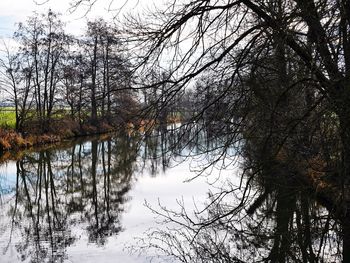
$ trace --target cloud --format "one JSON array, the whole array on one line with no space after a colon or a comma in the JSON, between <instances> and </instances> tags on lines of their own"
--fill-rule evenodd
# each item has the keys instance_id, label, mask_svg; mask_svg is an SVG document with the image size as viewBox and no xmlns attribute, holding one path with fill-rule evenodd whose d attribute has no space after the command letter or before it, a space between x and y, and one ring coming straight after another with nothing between
<instances>
[{"instance_id":1,"label":"cloud","mask_svg":"<svg viewBox=\"0 0 350 263\"><path fill-rule=\"evenodd\" d=\"M11 36L16 29L15 23L23 22L35 12L40 13L46 13L49 9L62 14L62 20L67 24L66 29L69 34L81 35L84 31L87 19L92 20L97 17L101 17L106 20L113 19L114 16L126 14L130 11L136 11L141 9L148 5L152 6L157 2L157 6L165 0L150 0L146 1L138 0L87 0L95 3L92 9L86 15L87 6L81 5L74 13L70 13L69 9L74 0L0 0L0 36L5 37Z\"/></svg>"},{"instance_id":2,"label":"cloud","mask_svg":"<svg viewBox=\"0 0 350 263\"><path fill-rule=\"evenodd\" d=\"M46 1L42 0L35 1L31 0L0 0L0 36L5 36L12 35L16 28L15 24L26 20L28 16L32 16L33 12L42 13L47 12L50 8L55 12L61 13L63 21L67 24L67 32L73 34L81 34L85 25L86 19L92 19L95 17L103 17L108 19L113 17L112 13L108 12L109 0L100 0L96 2L96 4L85 17L86 9L82 6L72 14L68 11L72 0L50 0Z\"/></svg>"}]
</instances>

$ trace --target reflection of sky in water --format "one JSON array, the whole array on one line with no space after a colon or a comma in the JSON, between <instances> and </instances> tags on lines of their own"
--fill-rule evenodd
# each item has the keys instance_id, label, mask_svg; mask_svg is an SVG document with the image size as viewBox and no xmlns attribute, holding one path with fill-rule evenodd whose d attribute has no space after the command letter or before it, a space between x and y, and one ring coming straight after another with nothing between
<instances>
[{"instance_id":1,"label":"reflection of sky in water","mask_svg":"<svg viewBox=\"0 0 350 263\"><path fill-rule=\"evenodd\" d=\"M0 166L0 194L4 194L13 192L15 190L16 180L16 164L14 161L10 161L6 163L1 165Z\"/></svg>"},{"instance_id":2,"label":"reflection of sky in water","mask_svg":"<svg viewBox=\"0 0 350 263\"><path fill-rule=\"evenodd\" d=\"M207 182L213 182L217 179L218 174L214 173L208 177L200 177L195 180L188 182L184 182L195 175L188 170L192 162L188 160L181 163L172 162L171 167L164 172L159 171L156 176L152 175L149 169L134 173L132 181L135 182L125 196L128 201L124 205L124 211L121 215L121 223L123 230L117 235L111 236L107 238L106 245L100 246L90 242L88 235L86 223L79 222L71 226L72 235L78 239L71 246L66 247L66 259L62 262L82 262L86 263L107 262L143 263L148 261L147 256L153 255L151 251L149 255L142 255L141 257L131 256L125 249L125 244L131 244L135 243L135 237L139 237L150 228L157 226L155 217L148 208L145 207L145 201L156 209L160 203L170 209L179 209L177 201L181 199L189 209L194 206L194 201L197 201L197 207L204 202L207 196L207 192L210 187ZM26 262L30 262L30 256L23 261L17 251L17 241L22 238L21 233L17 231L12 232L11 242L10 243L11 229L11 218L9 215L9 208L14 203L16 180L16 162L9 162L0 166L1 175L0 178L0 183L3 193L12 193L2 196L7 200L0 205L0 249L0 262ZM92 146L91 142L87 142L82 145L82 155L85 155L90 161ZM56 178L63 176L65 178L63 171L61 171ZM97 167L97 174L101 173L101 166ZM232 175L232 169L227 173ZM75 152L78 153L78 148L75 148ZM99 164L101 156L98 156ZM46 240L41 243L45 245ZM220 184L219 180L216 185ZM223 175L222 179L226 177Z\"/></svg>"},{"instance_id":3,"label":"reflection of sky in water","mask_svg":"<svg viewBox=\"0 0 350 263\"><path fill-rule=\"evenodd\" d=\"M122 224L125 230L116 237L110 238L106 247L98 247L90 244L86 247L88 240L85 238L80 239L76 244L68 248L68 252L70 260L66 262L81 262L88 263L103 262L110 263L114 262L137 263L144 263L149 262L146 257L151 255L143 255L140 257L130 256L124 248L125 244L131 244L135 242L135 238L142 236L144 232L153 227L157 227L156 219L149 209L145 207L145 202L149 203L152 207L157 208L159 203L166 206L169 209L179 209L178 200L182 199L188 209L194 208L194 201L197 201L196 205L198 209L205 200L209 188L214 188L214 186L210 187L206 182L217 179L218 174L213 173L210 177L201 177L189 182L184 182L194 176L194 173L189 172L189 162L184 162L169 169L164 173L160 174L156 177L150 175L149 173L137 175L137 182L128 194L131 200L127 203L127 208L125 212L122 216ZM232 175L232 170L228 173L223 173L221 178L223 181L225 177ZM83 236L81 229L76 228L75 231ZM220 185L220 179L215 186Z\"/></svg>"},{"instance_id":4,"label":"reflection of sky in water","mask_svg":"<svg viewBox=\"0 0 350 263\"><path fill-rule=\"evenodd\" d=\"M199 154L181 162L177 161L196 152L183 151L179 154L172 155L162 150L166 143L158 144L151 140L145 142L142 148L136 151L135 143L128 137L102 142L94 141L65 146L59 149L30 154L18 162L19 171L18 192L14 191L16 184L16 162L9 162L0 166L0 184L2 191L0 195L0 263L33 262L47 262L86 263L105 262L146 263L155 252L149 248L149 240L144 233L151 228L168 232L175 224L166 225L156 224L162 219L154 214L145 205L146 201L155 210L160 211L160 206L175 211L182 211L180 204L184 206L187 214L192 218L195 211L201 211L208 200L208 190L214 195L224 189L238 189L240 184L245 185L245 177L240 181L238 163L231 163L232 159L227 159L194 180L188 180L195 176L196 172L190 172L216 159L218 155ZM235 218L227 217L229 229L239 229L231 233L226 232L233 241L229 243L232 253L242 253L245 262L253 262L257 253L263 257L267 256L284 235L289 236L284 240L294 240L291 244L297 248L306 246L304 241L314 233L328 232L329 238L322 239L317 235L306 245L324 249L323 259L327 262L339 262L337 254L338 238L340 226L326 223L335 230L324 228L328 215L326 209L316 206L309 192L299 191L300 185L298 181L269 176L265 178L257 178L249 187L224 196L218 208L224 212L238 206L241 200L246 200L244 205ZM130 255L124 246L137 245L137 237L144 238L146 249L140 257ZM208 228L207 236L220 239L222 232ZM254 208L258 200L262 200L261 206L256 209L254 214L249 215L241 212ZM307 219L312 223L303 236L300 227ZM56 227L52 228L48 222L56 217ZM214 216L217 208L214 203L209 212L214 211ZM176 262L162 258L158 262ZM279 230L286 226L290 231ZM225 170L216 169L224 165ZM165 170L162 165L169 166ZM258 239L251 242L251 238Z\"/></svg>"}]
</instances>

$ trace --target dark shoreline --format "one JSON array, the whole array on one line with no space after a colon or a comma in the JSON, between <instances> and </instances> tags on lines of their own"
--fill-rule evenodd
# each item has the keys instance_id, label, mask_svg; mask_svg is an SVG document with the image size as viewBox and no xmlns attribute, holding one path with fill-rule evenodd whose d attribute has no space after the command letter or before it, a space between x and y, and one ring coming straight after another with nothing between
<instances>
[{"instance_id":1,"label":"dark shoreline","mask_svg":"<svg viewBox=\"0 0 350 263\"><path fill-rule=\"evenodd\" d=\"M16 160L20 159L27 153L41 151L50 149L55 148L63 149L71 146L78 141L80 141L101 140L107 139L115 135L119 131L115 130L116 131L110 131L102 133L90 134L84 134L77 136L63 138L59 138L59 140L55 141L36 144L26 147L19 147L0 152L0 164L12 160Z\"/></svg>"},{"instance_id":2,"label":"dark shoreline","mask_svg":"<svg viewBox=\"0 0 350 263\"><path fill-rule=\"evenodd\" d=\"M13 129L0 129L0 157L7 153L16 153L21 151L28 150L34 148L40 148L41 146L54 145L62 143L65 141L72 141L80 138L84 138L92 136L99 136L107 134L115 133L121 130L125 130L127 127L127 125L117 124L119 125L110 125L100 121L97 125L89 125L70 127L64 123L58 123L60 127L56 129L54 128L48 132L44 133L32 132L34 133L24 132L17 132Z\"/></svg>"}]
</instances>

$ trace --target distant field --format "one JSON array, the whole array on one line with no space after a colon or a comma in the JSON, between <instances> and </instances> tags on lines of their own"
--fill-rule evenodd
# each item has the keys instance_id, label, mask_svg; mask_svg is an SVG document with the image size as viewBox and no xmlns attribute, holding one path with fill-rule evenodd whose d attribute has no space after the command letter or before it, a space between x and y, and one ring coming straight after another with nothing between
<instances>
[{"instance_id":1,"label":"distant field","mask_svg":"<svg viewBox=\"0 0 350 263\"><path fill-rule=\"evenodd\" d=\"M0 127L6 127L15 128L15 108L13 107L0 107Z\"/></svg>"},{"instance_id":2,"label":"distant field","mask_svg":"<svg viewBox=\"0 0 350 263\"><path fill-rule=\"evenodd\" d=\"M15 128L15 108L13 107L0 107L0 127L7 128ZM67 109L58 109L52 116L52 118L57 119L63 118L65 116L69 115L69 110Z\"/></svg>"}]
</instances>

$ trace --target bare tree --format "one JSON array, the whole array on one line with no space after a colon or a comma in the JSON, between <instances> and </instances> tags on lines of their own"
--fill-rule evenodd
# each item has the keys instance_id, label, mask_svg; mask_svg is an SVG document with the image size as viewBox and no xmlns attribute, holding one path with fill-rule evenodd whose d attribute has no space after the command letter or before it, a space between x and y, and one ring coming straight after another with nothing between
<instances>
[{"instance_id":1,"label":"bare tree","mask_svg":"<svg viewBox=\"0 0 350 263\"><path fill-rule=\"evenodd\" d=\"M168 84L167 95L160 105L155 103L154 107L163 107L175 96L197 81L198 95L202 96L189 122L184 125L192 129L199 123L205 123L204 129L214 126L214 137L226 135L220 148L220 156L226 156L233 147L246 158L243 177L248 174L246 189L251 188L252 178L260 177L264 181L271 174L278 176L287 167L291 177L298 175L310 185L317 185L311 175L319 168L318 178L339 190L335 193L323 192L324 196L332 205L327 207L332 211L332 206L339 208L338 220L348 223L349 170L350 157L349 72L350 67L349 46L350 11L348 1L249 1L172 1L163 9L158 9L146 16L128 17L125 30L131 39L137 41L138 69L141 75L151 68L167 65L169 73L168 77L145 86L140 84L141 90ZM185 236L179 237L176 230L171 234L159 231L161 238L183 262L188 262L186 247L181 242L183 237L188 239L188 244L199 258L197 262L209 262L202 256L206 248L212 257L226 251L225 247L209 248L205 230L208 225L215 226L225 220L226 231L231 228L230 221L246 200L244 194L239 206L218 205L218 210L208 213L208 219L194 222L184 212L177 214L164 210L163 217L184 227L178 233ZM282 253L282 247L288 247L288 237L282 235L273 241L275 245L268 258L274 262L282 262L289 257ZM343 223L343 262L349 261L348 241L349 228ZM231 255L221 262L230 262L243 260ZM286 222L277 223L277 229L288 229ZM188 221L185 225L178 221L178 216ZM226 124L224 129L215 129L218 124ZM207 167L214 165L217 161L210 159ZM289 219L293 217L293 211L286 211ZM197 80L205 80L208 75L211 81L201 83ZM312 262L313 252L305 257ZM193 142L200 136L199 132L192 137ZM197 236L203 242L196 247ZM222 188L223 194L231 191ZM285 206L288 201L280 199ZM187 231L194 232L186 236ZM277 205L277 210L284 209ZM228 211L222 209L230 207ZM213 246L218 244L208 243Z\"/></svg>"},{"instance_id":2,"label":"bare tree","mask_svg":"<svg viewBox=\"0 0 350 263\"><path fill-rule=\"evenodd\" d=\"M22 46L22 56L26 56L26 60L30 61L33 66L33 73L32 80L34 84L35 91L34 93L37 116L39 120L42 130L49 129L49 120L51 119L58 92L61 71L59 69L61 65L63 57L66 51L66 45L69 43L67 37L63 31L63 24L58 17L58 15L49 10L46 16L40 17L36 15L28 19L27 24L19 24L19 29L15 34L17 39Z\"/></svg>"},{"instance_id":3,"label":"bare tree","mask_svg":"<svg viewBox=\"0 0 350 263\"><path fill-rule=\"evenodd\" d=\"M4 43L4 55L2 59L0 59L1 77L1 87L4 92L10 103L14 105L15 111L15 128L18 132L22 130L33 100L30 98L32 94L33 86L32 82L33 68L30 62L23 57L16 51L11 51L9 46Z\"/></svg>"}]
</instances>

